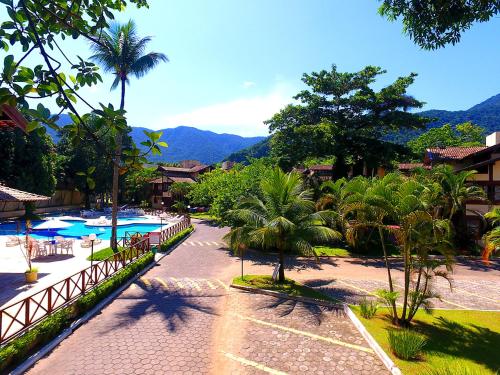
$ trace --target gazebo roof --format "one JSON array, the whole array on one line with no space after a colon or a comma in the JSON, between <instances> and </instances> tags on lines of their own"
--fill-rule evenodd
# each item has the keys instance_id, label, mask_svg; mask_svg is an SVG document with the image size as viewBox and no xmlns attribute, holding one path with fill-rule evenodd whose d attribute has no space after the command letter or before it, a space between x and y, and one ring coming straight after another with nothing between
<instances>
[{"instance_id":1,"label":"gazebo roof","mask_svg":"<svg viewBox=\"0 0 500 375\"><path fill-rule=\"evenodd\" d=\"M17 127L26 133L27 129L28 122L23 116L17 109L16 107L6 104L2 104L0 107L0 128L5 127L14 128L12 127Z\"/></svg>"},{"instance_id":2,"label":"gazebo roof","mask_svg":"<svg viewBox=\"0 0 500 375\"><path fill-rule=\"evenodd\" d=\"M0 184L0 202L31 202L49 200L52 198L46 196L35 194L19 190L5 186Z\"/></svg>"}]
</instances>

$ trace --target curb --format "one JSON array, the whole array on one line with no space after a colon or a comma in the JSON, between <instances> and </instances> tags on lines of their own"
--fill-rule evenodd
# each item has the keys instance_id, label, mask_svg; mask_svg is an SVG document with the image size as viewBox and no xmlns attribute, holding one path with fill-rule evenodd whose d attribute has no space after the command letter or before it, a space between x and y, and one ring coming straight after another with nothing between
<instances>
[{"instance_id":1,"label":"curb","mask_svg":"<svg viewBox=\"0 0 500 375\"><path fill-rule=\"evenodd\" d=\"M389 371L394 375L402 375L401 371L395 364L366 329L362 323L352 311L348 305L344 303L337 303L325 301L307 297L295 296L291 296L283 293L256 288L231 284L230 287L253 293L267 295L275 297L315 304L328 307L341 308L361 334Z\"/></svg>"},{"instance_id":2,"label":"curb","mask_svg":"<svg viewBox=\"0 0 500 375\"><path fill-rule=\"evenodd\" d=\"M343 304L345 313L350 319L354 325L358 330L381 360L388 370L394 375L402 375L401 371L395 364L392 360L376 341L373 337L367 330L357 316L355 315L347 304Z\"/></svg>"},{"instance_id":3,"label":"curb","mask_svg":"<svg viewBox=\"0 0 500 375\"><path fill-rule=\"evenodd\" d=\"M194 230L164 253L161 253L157 260L155 255L155 258L152 262L124 284L117 289L100 302L92 309L83 316L74 322L58 336L44 346L38 351L28 358L8 374L15 375L21 375L34 365L37 362L48 354L57 346L74 332L78 328L99 313L126 289L133 283L143 275L156 266L158 262L171 253L175 249L197 229L194 226Z\"/></svg>"},{"instance_id":4,"label":"curb","mask_svg":"<svg viewBox=\"0 0 500 375\"><path fill-rule=\"evenodd\" d=\"M251 287L237 285L232 283L230 286L231 288L238 289L254 293L272 296L276 298L280 298L298 301L307 303L311 303L327 307L343 308L343 303L338 303L321 300L308 297L296 296L291 296L287 294L268 290Z\"/></svg>"}]
</instances>

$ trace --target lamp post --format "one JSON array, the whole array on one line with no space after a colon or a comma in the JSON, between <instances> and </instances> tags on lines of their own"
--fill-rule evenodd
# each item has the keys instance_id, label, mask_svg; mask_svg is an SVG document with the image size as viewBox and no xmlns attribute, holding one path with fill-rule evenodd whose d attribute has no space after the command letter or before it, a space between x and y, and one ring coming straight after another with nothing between
<instances>
[{"instance_id":1,"label":"lamp post","mask_svg":"<svg viewBox=\"0 0 500 375\"><path fill-rule=\"evenodd\" d=\"M163 234L163 220L167 218L167 216L163 211L160 215L161 228L160 231L160 246L161 246Z\"/></svg>"},{"instance_id":2,"label":"lamp post","mask_svg":"<svg viewBox=\"0 0 500 375\"><path fill-rule=\"evenodd\" d=\"M95 241L97 236L96 235L95 233L91 233L90 235L89 233L89 239L91 242L91 267L90 265L91 271L91 281L92 285L94 283L93 268L93 264L94 246L94 241Z\"/></svg>"}]
</instances>

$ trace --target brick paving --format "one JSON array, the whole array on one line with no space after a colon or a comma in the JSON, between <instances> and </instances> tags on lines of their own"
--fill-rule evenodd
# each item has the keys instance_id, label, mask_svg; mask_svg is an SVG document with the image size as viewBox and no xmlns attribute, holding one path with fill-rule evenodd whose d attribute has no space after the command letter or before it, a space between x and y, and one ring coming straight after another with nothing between
<instances>
[{"instance_id":1,"label":"brick paving","mask_svg":"<svg viewBox=\"0 0 500 375\"><path fill-rule=\"evenodd\" d=\"M138 281L133 284L99 314L77 330L30 370L30 374L221 374L295 374L308 372L314 374L379 374L388 372L349 320L339 310L246 293L228 288L231 278L239 274L240 260L225 250L221 238L226 230L198 222L196 231L174 251L165 257ZM372 260L346 259L329 259L321 264L302 259L295 262L301 267L289 271L287 275L346 301L354 302L364 295L370 296L373 291L386 286L383 267L377 267ZM451 303L469 308L498 309L500 285L494 277L498 270L479 269L474 263L462 266L461 276L454 282L455 288L453 293L442 292L444 308L453 308ZM269 274L277 261L271 254L260 257L249 257L245 262L245 274Z\"/></svg>"},{"instance_id":2,"label":"brick paving","mask_svg":"<svg viewBox=\"0 0 500 375\"><path fill-rule=\"evenodd\" d=\"M228 327L233 327L231 332L238 330L239 340L232 340L220 349L224 352L231 352L223 373L230 374L263 374L262 366L265 366L268 373L280 374L284 373L291 374L309 373L316 374L385 374L389 373L361 335L341 310L293 301L278 299L270 296L250 294L243 292L231 293L228 304L230 313L225 323Z\"/></svg>"},{"instance_id":3,"label":"brick paving","mask_svg":"<svg viewBox=\"0 0 500 375\"><path fill-rule=\"evenodd\" d=\"M214 336L224 303L227 284L209 276L217 273L213 268L224 267L232 262L225 252L209 252L220 247L219 242L203 248L199 246L182 246L167 256L155 267L125 291L99 314L77 330L46 357L39 361L28 373L33 374L162 374L200 374L217 373L215 356L220 355L215 351ZM192 240L219 241L223 230L201 225L188 239Z\"/></svg>"},{"instance_id":4,"label":"brick paving","mask_svg":"<svg viewBox=\"0 0 500 375\"><path fill-rule=\"evenodd\" d=\"M452 280L450 289L450 283L443 279L436 279L434 286L434 290L438 292L440 299L436 298L431 299L432 307L438 309L491 310L495 310L500 311L500 280L490 280L486 283L464 279ZM369 299L374 298L377 290L389 288L387 281L376 280L340 279L328 280L308 280L305 284L317 289L326 294L341 301L354 304L365 298ZM403 280L396 279L394 284L396 290L402 291Z\"/></svg>"}]
</instances>

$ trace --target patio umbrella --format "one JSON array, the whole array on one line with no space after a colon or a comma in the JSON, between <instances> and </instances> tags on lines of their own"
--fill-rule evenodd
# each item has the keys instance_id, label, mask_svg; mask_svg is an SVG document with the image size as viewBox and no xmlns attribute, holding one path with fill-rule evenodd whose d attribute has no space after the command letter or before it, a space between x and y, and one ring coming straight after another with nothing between
<instances>
[{"instance_id":1,"label":"patio umbrella","mask_svg":"<svg viewBox=\"0 0 500 375\"><path fill-rule=\"evenodd\" d=\"M73 225L73 224L63 221L60 220L56 218L52 218L48 220L47 220L33 228L35 230L46 230L48 231L47 236L49 238L53 237L54 235L51 231L51 230L56 229L60 229L69 227Z\"/></svg>"},{"instance_id":2,"label":"patio umbrella","mask_svg":"<svg viewBox=\"0 0 500 375\"><path fill-rule=\"evenodd\" d=\"M52 218L48 220L46 220L32 229L39 230L43 230L48 229L46 230L55 229L60 229L69 227L73 225L73 224L63 221L60 220L56 218Z\"/></svg>"}]
</instances>

